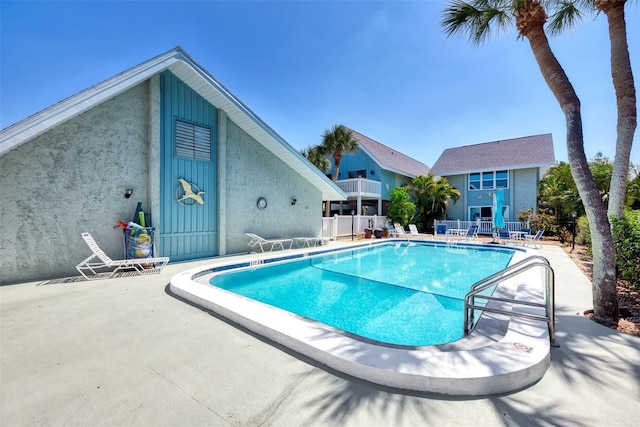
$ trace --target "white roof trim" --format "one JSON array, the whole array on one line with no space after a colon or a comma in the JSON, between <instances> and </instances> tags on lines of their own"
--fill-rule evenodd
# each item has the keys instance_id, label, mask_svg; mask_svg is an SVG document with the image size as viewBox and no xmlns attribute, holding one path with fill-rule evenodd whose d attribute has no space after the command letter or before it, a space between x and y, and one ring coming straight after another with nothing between
<instances>
[{"instance_id":1,"label":"white roof trim","mask_svg":"<svg viewBox=\"0 0 640 427\"><path fill-rule=\"evenodd\" d=\"M182 48L178 47L100 83L31 116L26 119L0 131L0 156L60 124L117 95L163 71L169 70L215 106L225 111L228 117L266 148L315 186L321 190L323 200L346 200L346 194L291 146L270 127L212 77L208 72L200 67Z\"/></svg>"},{"instance_id":2,"label":"white roof trim","mask_svg":"<svg viewBox=\"0 0 640 427\"><path fill-rule=\"evenodd\" d=\"M452 171L437 175L440 176L444 176L444 177L456 175L461 175L473 173L477 173L494 171L503 170L508 170L508 171L525 169L536 168L542 168L550 166L555 163L538 163L536 164L517 165L503 166L499 166L488 168L471 169L467 170Z\"/></svg>"}]
</instances>

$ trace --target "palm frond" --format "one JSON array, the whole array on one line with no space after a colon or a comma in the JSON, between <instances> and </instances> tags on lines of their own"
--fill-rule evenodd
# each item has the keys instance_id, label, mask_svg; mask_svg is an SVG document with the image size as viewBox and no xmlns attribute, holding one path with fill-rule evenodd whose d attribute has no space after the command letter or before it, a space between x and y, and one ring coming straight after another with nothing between
<instances>
[{"instance_id":1,"label":"palm frond","mask_svg":"<svg viewBox=\"0 0 640 427\"><path fill-rule=\"evenodd\" d=\"M462 0L450 0L444 10L441 25L447 37L460 33L466 35L472 43L477 45L488 39L494 32L503 30L511 24L513 18L508 8L509 2L490 0L473 0L469 3Z\"/></svg>"},{"instance_id":2,"label":"palm frond","mask_svg":"<svg viewBox=\"0 0 640 427\"><path fill-rule=\"evenodd\" d=\"M573 28L584 16L584 11L588 8L593 10L593 4L584 8L588 1L572 0L574 1L569 1L553 2L553 12L548 22L547 27L549 34L556 35L565 30Z\"/></svg>"}]
</instances>

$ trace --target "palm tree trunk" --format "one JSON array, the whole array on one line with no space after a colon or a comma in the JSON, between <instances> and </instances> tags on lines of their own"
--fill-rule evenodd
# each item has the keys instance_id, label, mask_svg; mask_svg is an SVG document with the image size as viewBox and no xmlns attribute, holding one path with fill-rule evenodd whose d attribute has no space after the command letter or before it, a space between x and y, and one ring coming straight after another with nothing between
<instances>
[{"instance_id":1,"label":"palm tree trunk","mask_svg":"<svg viewBox=\"0 0 640 427\"><path fill-rule=\"evenodd\" d=\"M529 41L534 55L545 81L558 101L566 119L567 137L567 149L571 172L584 205L589 222L592 241L593 261L593 276L592 280L594 312L595 316L606 321L618 323L618 305L616 281L615 260L611 231L605 208L588 165L587 159L584 151L580 102L567 76L551 50L541 22L541 25L531 25L521 32Z\"/></svg>"},{"instance_id":2,"label":"palm tree trunk","mask_svg":"<svg viewBox=\"0 0 640 427\"><path fill-rule=\"evenodd\" d=\"M636 95L628 48L624 7L627 0L611 0L605 1L601 0L594 2L595 7L606 14L609 26L609 32L611 48L611 68L613 84L615 89L618 115L617 122L617 131L616 150L611 181L608 214L617 218L622 217L629 173L630 159L630 153L637 124Z\"/></svg>"}]
</instances>

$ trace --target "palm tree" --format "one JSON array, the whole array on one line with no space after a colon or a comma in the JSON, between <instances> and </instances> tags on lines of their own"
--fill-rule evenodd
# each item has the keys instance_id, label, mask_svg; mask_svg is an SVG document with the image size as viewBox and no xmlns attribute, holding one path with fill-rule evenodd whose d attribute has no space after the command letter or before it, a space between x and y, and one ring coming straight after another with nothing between
<instances>
[{"instance_id":1,"label":"palm tree","mask_svg":"<svg viewBox=\"0 0 640 427\"><path fill-rule=\"evenodd\" d=\"M330 163L326 156L323 153L320 146L313 146L303 149L299 152L317 168L324 173L330 168Z\"/></svg>"},{"instance_id":2,"label":"palm tree","mask_svg":"<svg viewBox=\"0 0 640 427\"><path fill-rule=\"evenodd\" d=\"M351 130L342 125L336 125L331 129L325 130L322 136L321 152L327 155L332 155L334 160L333 183L337 182L339 171L339 166L344 154L356 150L359 144L357 139L355 139Z\"/></svg>"},{"instance_id":3,"label":"palm tree","mask_svg":"<svg viewBox=\"0 0 640 427\"><path fill-rule=\"evenodd\" d=\"M557 222L559 222L562 215L567 216L573 211L579 212L581 214L583 210L582 203L579 196L573 179L571 175L570 165L561 161L560 163L551 167L544 178L540 181L539 188L539 199L541 203L549 206L554 210Z\"/></svg>"},{"instance_id":4,"label":"palm tree","mask_svg":"<svg viewBox=\"0 0 640 427\"><path fill-rule=\"evenodd\" d=\"M461 193L444 178L439 178L432 174L425 176L418 176L413 179L410 185L410 190L415 202L418 221L421 225L423 230L427 230L431 228L433 220L444 218L448 204L451 200L456 201L460 198Z\"/></svg>"},{"instance_id":5,"label":"palm tree","mask_svg":"<svg viewBox=\"0 0 640 427\"><path fill-rule=\"evenodd\" d=\"M428 176L418 176L413 179L409 186L409 189L415 203L416 207L415 215L422 231L428 230L429 225L428 220L430 203L429 202L430 195L435 192L435 182L433 174L429 174Z\"/></svg>"},{"instance_id":6,"label":"palm tree","mask_svg":"<svg viewBox=\"0 0 640 427\"><path fill-rule=\"evenodd\" d=\"M621 218L623 212L627 185L629 177L630 155L634 135L637 125L636 95L634 81L628 49L625 14L624 10L627 0L577 0L573 1L556 1L558 8L551 20L549 28L553 34L573 25L582 15L581 11L590 12L596 10L605 14L608 21L610 42L612 79L616 95L617 109L617 130L616 151L614 160L608 209L608 215Z\"/></svg>"},{"instance_id":7,"label":"palm tree","mask_svg":"<svg viewBox=\"0 0 640 427\"><path fill-rule=\"evenodd\" d=\"M593 293L594 315L604 321L618 323L618 303L614 248L612 236L606 210L590 170L584 150L583 133L580 101L569 79L551 49L544 28L547 18L546 12L539 0L471 0L471 4L460 0L451 0L445 9L442 24L446 34L467 33L472 43L478 44L483 41L490 35L492 30L503 29L514 22L520 37L526 38L546 83L556 98L565 116L567 132L567 151L572 175L584 204L589 223L592 240L593 262Z\"/></svg>"}]
</instances>

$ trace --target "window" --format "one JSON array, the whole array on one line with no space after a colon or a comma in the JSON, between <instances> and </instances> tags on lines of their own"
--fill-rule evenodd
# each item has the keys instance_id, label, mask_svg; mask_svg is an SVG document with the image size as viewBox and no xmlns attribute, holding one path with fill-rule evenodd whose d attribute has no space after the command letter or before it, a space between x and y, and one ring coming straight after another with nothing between
<instances>
[{"instance_id":1,"label":"window","mask_svg":"<svg viewBox=\"0 0 640 427\"><path fill-rule=\"evenodd\" d=\"M477 221L477 220L493 222L493 206L470 206L469 209L469 220L473 221ZM504 205L502 210L502 214L505 221L508 221L509 215L509 206Z\"/></svg>"},{"instance_id":2,"label":"window","mask_svg":"<svg viewBox=\"0 0 640 427\"><path fill-rule=\"evenodd\" d=\"M350 171L349 170L348 175L350 179L357 178L366 178L366 168L365 170Z\"/></svg>"},{"instance_id":3,"label":"window","mask_svg":"<svg viewBox=\"0 0 640 427\"><path fill-rule=\"evenodd\" d=\"M469 174L469 190L484 190L500 188L508 188L508 171L503 170L501 171L493 171L478 173L473 173Z\"/></svg>"},{"instance_id":4,"label":"window","mask_svg":"<svg viewBox=\"0 0 640 427\"><path fill-rule=\"evenodd\" d=\"M496 174L495 184L495 188L508 188L508 173L505 169L505 171L497 171Z\"/></svg>"},{"instance_id":5,"label":"window","mask_svg":"<svg viewBox=\"0 0 640 427\"><path fill-rule=\"evenodd\" d=\"M469 184L469 189L472 190L481 189L480 180L480 173L472 173L471 175L470 173Z\"/></svg>"},{"instance_id":6,"label":"window","mask_svg":"<svg viewBox=\"0 0 640 427\"><path fill-rule=\"evenodd\" d=\"M176 152L177 157L208 161L211 159L211 131L209 128L196 125L178 120L176 120L175 132Z\"/></svg>"}]
</instances>

